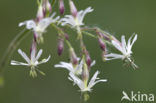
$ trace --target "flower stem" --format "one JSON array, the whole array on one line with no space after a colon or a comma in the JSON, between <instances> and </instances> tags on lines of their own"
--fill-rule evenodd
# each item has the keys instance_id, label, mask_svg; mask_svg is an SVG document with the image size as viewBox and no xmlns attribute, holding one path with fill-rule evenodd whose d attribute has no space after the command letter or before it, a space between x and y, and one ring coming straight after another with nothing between
<instances>
[{"instance_id":1,"label":"flower stem","mask_svg":"<svg viewBox=\"0 0 156 103\"><path fill-rule=\"evenodd\" d=\"M18 34L15 36L15 37L10 43L3 56L0 63L0 73L2 73L4 69L4 67L5 67L7 63L14 51L23 39L27 37L29 35L25 35L28 33L28 30L25 29L23 30Z\"/></svg>"},{"instance_id":2,"label":"flower stem","mask_svg":"<svg viewBox=\"0 0 156 103\"><path fill-rule=\"evenodd\" d=\"M88 32L84 31L82 31L82 33L90 37L97 39L97 36L94 35Z\"/></svg>"},{"instance_id":3,"label":"flower stem","mask_svg":"<svg viewBox=\"0 0 156 103\"><path fill-rule=\"evenodd\" d=\"M72 46L68 40L67 41L64 35L65 34L63 30L56 25L55 24L51 24L51 26L57 30L57 32L61 34L69 48L72 48Z\"/></svg>"}]
</instances>

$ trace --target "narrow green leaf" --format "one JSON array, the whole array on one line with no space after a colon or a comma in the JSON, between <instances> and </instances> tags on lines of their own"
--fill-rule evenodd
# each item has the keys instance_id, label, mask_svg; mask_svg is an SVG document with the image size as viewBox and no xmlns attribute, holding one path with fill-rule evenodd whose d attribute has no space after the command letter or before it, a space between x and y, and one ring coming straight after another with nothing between
<instances>
[{"instance_id":1,"label":"narrow green leaf","mask_svg":"<svg viewBox=\"0 0 156 103\"><path fill-rule=\"evenodd\" d=\"M52 7L53 7L56 1L57 0L52 0Z\"/></svg>"}]
</instances>

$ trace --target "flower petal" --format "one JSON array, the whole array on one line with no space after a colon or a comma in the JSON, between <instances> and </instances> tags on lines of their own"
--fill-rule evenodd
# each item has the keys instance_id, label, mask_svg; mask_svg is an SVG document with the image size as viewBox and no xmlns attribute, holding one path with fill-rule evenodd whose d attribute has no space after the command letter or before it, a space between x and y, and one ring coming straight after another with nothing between
<instances>
[{"instance_id":1,"label":"flower petal","mask_svg":"<svg viewBox=\"0 0 156 103\"><path fill-rule=\"evenodd\" d=\"M60 68L64 68L68 70L70 71L68 72L74 72L74 69L71 63L61 62L60 63L60 64L53 65L55 66L53 67Z\"/></svg>"},{"instance_id":2,"label":"flower petal","mask_svg":"<svg viewBox=\"0 0 156 103\"><path fill-rule=\"evenodd\" d=\"M105 55L107 61L108 60L119 59L123 59L125 57L123 55L112 53L108 54Z\"/></svg>"},{"instance_id":3,"label":"flower petal","mask_svg":"<svg viewBox=\"0 0 156 103\"><path fill-rule=\"evenodd\" d=\"M112 41L113 46L117 49L122 53L124 54L123 48L122 47L119 43L113 40Z\"/></svg>"},{"instance_id":4,"label":"flower petal","mask_svg":"<svg viewBox=\"0 0 156 103\"><path fill-rule=\"evenodd\" d=\"M133 45L137 39L137 34L136 34L133 39L132 43L131 44L132 47Z\"/></svg>"},{"instance_id":5,"label":"flower petal","mask_svg":"<svg viewBox=\"0 0 156 103\"><path fill-rule=\"evenodd\" d=\"M98 80L97 81L95 80L100 78L97 77L99 73L99 71L96 71L96 72L91 79L89 83L88 88L90 89L96 84L100 82L106 82L108 80L104 79Z\"/></svg>"},{"instance_id":6,"label":"flower petal","mask_svg":"<svg viewBox=\"0 0 156 103\"><path fill-rule=\"evenodd\" d=\"M91 79L88 85L88 88L91 88L94 84L94 83L97 78L98 73L99 75L99 71L96 71L92 78Z\"/></svg>"},{"instance_id":7,"label":"flower petal","mask_svg":"<svg viewBox=\"0 0 156 103\"><path fill-rule=\"evenodd\" d=\"M28 64L30 64L30 60L26 54L20 49L18 49L18 53L26 60Z\"/></svg>"},{"instance_id":8,"label":"flower petal","mask_svg":"<svg viewBox=\"0 0 156 103\"><path fill-rule=\"evenodd\" d=\"M134 35L134 34L129 38L127 46L127 51L128 53L132 53L132 51L131 50L133 45L137 39L137 33L135 36ZM131 44L131 40L133 37L134 36L134 39L133 40Z\"/></svg>"},{"instance_id":9,"label":"flower petal","mask_svg":"<svg viewBox=\"0 0 156 103\"><path fill-rule=\"evenodd\" d=\"M43 20L42 18L38 24L36 29L38 29L36 31L44 32L47 27L52 23L51 20L51 18L44 18Z\"/></svg>"},{"instance_id":10,"label":"flower petal","mask_svg":"<svg viewBox=\"0 0 156 103\"><path fill-rule=\"evenodd\" d=\"M49 57L46 59L41 60L43 61L38 62L38 65L41 64L48 62L51 57L49 54Z\"/></svg>"},{"instance_id":11,"label":"flower petal","mask_svg":"<svg viewBox=\"0 0 156 103\"><path fill-rule=\"evenodd\" d=\"M83 22L84 16L88 13L92 12L94 10L90 7L86 8L84 11L82 10L78 12L78 17L77 17L79 21L80 24L84 24L81 22Z\"/></svg>"},{"instance_id":12,"label":"flower petal","mask_svg":"<svg viewBox=\"0 0 156 103\"><path fill-rule=\"evenodd\" d=\"M91 66L93 66L97 63L96 62L94 59L93 62L92 61Z\"/></svg>"},{"instance_id":13,"label":"flower petal","mask_svg":"<svg viewBox=\"0 0 156 103\"><path fill-rule=\"evenodd\" d=\"M22 62L20 62L13 60L11 60L11 65L23 65L27 66L30 65Z\"/></svg>"},{"instance_id":14,"label":"flower petal","mask_svg":"<svg viewBox=\"0 0 156 103\"><path fill-rule=\"evenodd\" d=\"M44 52L42 51L44 50L40 49L36 57L36 61L38 61L38 60L42 54Z\"/></svg>"},{"instance_id":15,"label":"flower petal","mask_svg":"<svg viewBox=\"0 0 156 103\"><path fill-rule=\"evenodd\" d=\"M36 28L36 23L32 20L27 20L27 21L19 23L19 27L24 26L22 25L26 25L27 30L28 29L32 29Z\"/></svg>"},{"instance_id":16,"label":"flower petal","mask_svg":"<svg viewBox=\"0 0 156 103\"><path fill-rule=\"evenodd\" d=\"M125 55L127 51L126 51L127 49L126 45L125 36L123 34L121 38L122 49Z\"/></svg>"},{"instance_id":17,"label":"flower petal","mask_svg":"<svg viewBox=\"0 0 156 103\"><path fill-rule=\"evenodd\" d=\"M76 76L71 72L70 72L69 76L70 74L70 79L72 79L74 83L78 85L78 86L82 91L84 89L84 85L83 81Z\"/></svg>"}]
</instances>

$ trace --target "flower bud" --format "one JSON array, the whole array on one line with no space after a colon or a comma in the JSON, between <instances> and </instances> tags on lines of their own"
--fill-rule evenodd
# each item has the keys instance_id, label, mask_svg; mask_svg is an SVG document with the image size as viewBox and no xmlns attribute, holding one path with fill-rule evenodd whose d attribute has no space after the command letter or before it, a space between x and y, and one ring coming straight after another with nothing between
<instances>
[{"instance_id":1,"label":"flower bud","mask_svg":"<svg viewBox=\"0 0 156 103\"><path fill-rule=\"evenodd\" d=\"M77 65L78 63L78 58L76 54L75 53L73 48L70 48L70 55L71 61L73 65Z\"/></svg>"},{"instance_id":2,"label":"flower bud","mask_svg":"<svg viewBox=\"0 0 156 103\"><path fill-rule=\"evenodd\" d=\"M52 11L52 7L49 1L47 0L46 5L46 9L50 14Z\"/></svg>"},{"instance_id":3,"label":"flower bud","mask_svg":"<svg viewBox=\"0 0 156 103\"><path fill-rule=\"evenodd\" d=\"M65 33L64 36L66 40L69 40L69 35Z\"/></svg>"},{"instance_id":4,"label":"flower bud","mask_svg":"<svg viewBox=\"0 0 156 103\"><path fill-rule=\"evenodd\" d=\"M97 31L98 32L96 32L99 37L102 38L103 36L103 34L102 33Z\"/></svg>"},{"instance_id":5,"label":"flower bud","mask_svg":"<svg viewBox=\"0 0 156 103\"><path fill-rule=\"evenodd\" d=\"M43 6L40 4L38 8L37 17L37 21L39 21L44 18L44 13Z\"/></svg>"},{"instance_id":6,"label":"flower bud","mask_svg":"<svg viewBox=\"0 0 156 103\"><path fill-rule=\"evenodd\" d=\"M106 50L106 46L102 39L100 37L98 40L100 48L104 51Z\"/></svg>"},{"instance_id":7,"label":"flower bud","mask_svg":"<svg viewBox=\"0 0 156 103\"><path fill-rule=\"evenodd\" d=\"M87 84L89 77L89 72L88 67L86 63L83 64L83 65L82 78L86 85L87 85Z\"/></svg>"},{"instance_id":8,"label":"flower bud","mask_svg":"<svg viewBox=\"0 0 156 103\"><path fill-rule=\"evenodd\" d=\"M108 53L105 51L103 51L102 54L102 60L105 61L106 61L107 58L104 56Z\"/></svg>"},{"instance_id":9,"label":"flower bud","mask_svg":"<svg viewBox=\"0 0 156 103\"><path fill-rule=\"evenodd\" d=\"M59 10L61 15L63 15L65 10L64 3L64 1L63 0L59 0Z\"/></svg>"},{"instance_id":10,"label":"flower bud","mask_svg":"<svg viewBox=\"0 0 156 103\"><path fill-rule=\"evenodd\" d=\"M86 61L88 68L88 70L91 66L92 61L90 56L87 50L85 50Z\"/></svg>"},{"instance_id":11,"label":"flower bud","mask_svg":"<svg viewBox=\"0 0 156 103\"><path fill-rule=\"evenodd\" d=\"M59 56L61 55L64 49L64 40L63 39L59 39L58 42L57 52Z\"/></svg>"},{"instance_id":12,"label":"flower bud","mask_svg":"<svg viewBox=\"0 0 156 103\"><path fill-rule=\"evenodd\" d=\"M72 16L76 17L77 15L77 9L72 0L70 0L69 5L70 3L70 9Z\"/></svg>"},{"instance_id":13,"label":"flower bud","mask_svg":"<svg viewBox=\"0 0 156 103\"><path fill-rule=\"evenodd\" d=\"M87 55L86 56L86 62L88 66L88 68L90 68L92 61L89 54Z\"/></svg>"},{"instance_id":14,"label":"flower bud","mask_svg":"<svg viewBox=\"0 0 156 103\"><path fill-rule=\"evenodd\" d=\"M106 40L111 41L110 37L107 35L108 34L107 32L104 33L107 33L107 34L104 34L100 32L96 32L100 38L104 38Z\"/></svg>"},{"instance_id":15,"label":"flower bud","mask_svg":"<svg viewBox=\"0 0 156 103\"><path fill-rule=\"evenodd\" d=\"M50 0L43 0L43 4L42 2L44 16L47 16L48 13L48 16L50 12L51 14L52 9L51 5L49 1Z\"/></svg>"}]
</instances>

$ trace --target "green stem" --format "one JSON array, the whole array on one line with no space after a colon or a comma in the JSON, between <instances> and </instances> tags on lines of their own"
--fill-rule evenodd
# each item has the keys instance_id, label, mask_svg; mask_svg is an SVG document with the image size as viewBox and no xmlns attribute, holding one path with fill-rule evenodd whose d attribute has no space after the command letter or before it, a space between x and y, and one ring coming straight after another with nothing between
<instances>
[{"instance_id":1,"label":"green stem","mask_svg":"<svg viewBox=\"0 0 156 103\"><path fill-rule=\"evenodd\" d=\"M81 103L88 103L89 98L90 98L88 93L86 92L82 92L81 97L82 95L81 99Z\"/></svg>"},{"instance_id":2,"label":"green stem","mask_svg":"<svg viewBox=\"0 0 156 103\"><path fill-rule=\"evenodd\" d=\"M81 30L81 33L93 38L97 38L98 37L94 35L86 31L84 31L89 29L85 29L85 30ZM65 26L69 28L71 28L71 26L67 24ZM77 31L77 29L73 28L72 29L72 30ZM90 29L90 27L89 30L92 30L96 28L94 28Z\"/></svg>"},{"instance_id":3,"label":"green stem","mask_svg":"<svg viewBox=\"0 0 156 103\"><path fill-rule=\"evenodd\" d=\"M69 48L72 48L72 46L68 40L67 41L64 35L65 33L61 30L63 29L60 29L57 25L53 24L50 25L57 30L57 32L61 34L62 36L63 34L62 38L63 37L65 41Z\"/></svg>"},{"instance_id":4,"label":"green stem","mask_svg":"<svg viewBox=\"0 0 156 103\"><path fill-rule=\"evenodd\" d=\"M107 32L106 32L103 30L97 27L96 26L97 31L98 31L109 37L111 40L112 36L112 35Z\"/></svg>"},{"instance_id":5,"label":"green stem","mask_svg":"<svg viewBox=\"0 0 156 103\"><path fill-rule=\"evenodd\" d=\"M4 69L4 68L6 65L9 59L17 47L23 39L27 36L26 33L28 33L28 30L25 29L18 34L16 36L11 42L5 52L1 60L0 65L0 73L2 73Z\"/></svg>"},{"instance_id":6,"label":"green stem","mask_svg":"<svg viewBox=\"0 0 156 103\"><path fill-rule=\"evenodd\" d=\"M82 31L82 33L90 37L97 39L97 36L94 35L88 32L84 31Z\"/></svg>"}]
</instances>

